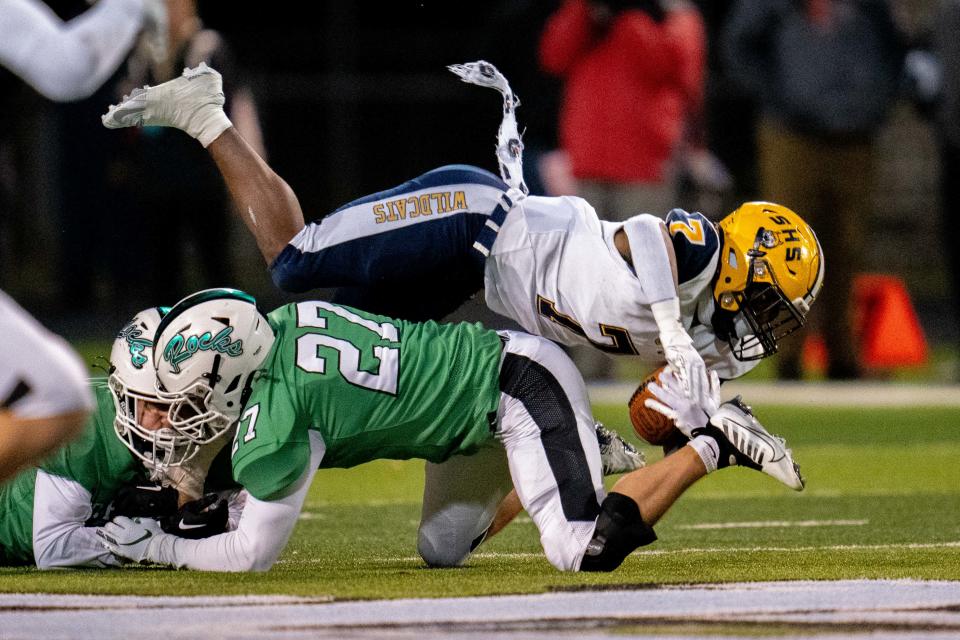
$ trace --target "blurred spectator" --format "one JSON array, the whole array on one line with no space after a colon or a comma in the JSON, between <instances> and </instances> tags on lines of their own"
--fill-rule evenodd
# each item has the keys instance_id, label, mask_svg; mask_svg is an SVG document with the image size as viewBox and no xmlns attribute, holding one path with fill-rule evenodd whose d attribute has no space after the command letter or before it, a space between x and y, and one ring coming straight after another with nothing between
<instances>
[{"instance_id":1,"label":"blurred spectator","mask_svg":"<svg viewBox=\"0 0 960 640\"><path fill-rule=\"evenodd\" d=\"M178 130L156 127L129 130L114 155L110 176L123 212L119 221L124 238L154 238L149 242L128 242L119 249L125 253L118 261L126 267L123 272L130 294L144 298L137 305L175 300L191 289L233 284L233 269L229 253L232 222L229 212L230 200L216 167L201 147ZM198 15L196 0L166 0L169 19L169 57L155 62L145 47L139 47L128 61L125 74L118 85L117 97L145 84L158 84L178 76L185 67L196 67L202 60L218 69L224 77L226 109L235 126L260 154L264 153L256 106L247 82L240 76L227 45L220 33L204 27ZM200 278L184 271L192 265L199 266Z\"/></svg>"},{"instance_id":2,"label":"blurred spectator","mask_svg":"<svg viewBox=\"0 0 960 640\"><path fill-rule=\"evenodd\" d=\"M566 0L545 26L540 45L540 61L546 70L564 79L564 93L560 111L560 144L568 152L579 195L587 199L604 219L621 220L644 211L663 216L677 204L675 162L692 116L702 109L705 36L703 21L697 9L688 2L649 0Z\"/></svg>"},{"instance_id":3,"label":"blurred spectator","mask_svg":"<svg viewBox=\"0 0 960 640\"><path fill-rule=\"evenodd\" d=\"M739 0L729 19L723 45L730 74L761 102L761 118L757 137L760 169L760 196L799 211L817 232L824 251L826 269L824 288L810 318L824 337L829 354L827 376L836 380L860 376L850 308L852 278L859 266L860 242L873 202L873 138L891 106L901 77L903 46L886 0ZM785 343L778 361L780 376L791 379L801 377L801 340Z\"/></svg>"}]
</instances>

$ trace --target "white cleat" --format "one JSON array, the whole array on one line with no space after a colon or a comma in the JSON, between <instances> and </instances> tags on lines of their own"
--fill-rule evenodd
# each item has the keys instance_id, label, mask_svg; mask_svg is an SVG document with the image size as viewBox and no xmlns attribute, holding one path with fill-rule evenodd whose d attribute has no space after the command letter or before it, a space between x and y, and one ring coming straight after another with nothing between
<instances>
[{"instance_id":1,"label":"white cleat","mask_svg":"<svg viewBox=\"0 0 960 640\"><path fill-rule=\"evenodd\" d=\"M520 104L519 99L514 95L506 78L494 65L484 60L462 64L447 65L448 70L460 77L463 82L496 89L503 97L503 118L498 132L497 149L497 158L502 178L510 188L518 191L523 197L530 192L523 179L522 156L523 146L514 111ZM516 201L517 196L511 198Z\"/></svg>"},{"instance_id":2,"label":"white cleat","mask_svg":"<svg viewBox=\"0 0 960 640\"><path fill-rule=\"evenodd\" d=\"M693 430L691 435L695 437L702 434L712 437L719 446L718 468L739 465L760 471L774 478L794 490L801 491L806 483L800 473L799 465L793 460L791 450L787 447L784 439L769 433L753 415L748 406L744 404L739 396L730 401L723 403L705 427Z\"/></svg>"},{"instance_id":3,"label":"white cleat","mask_svg":"<svg viewBox=\"0 0 960 640\"><path fill-rule=\"evenodd\" d=\"M135 89L117 105L112 105L102 117L103 126L112 129L139 126L161 126L178 128L199 139L206 146L210 142L204 140L215 132L217 136L230 124L223 112L224 98L221 75L202 62L194 69L185 69L180 77L158 85Z\"/></svg>"},{"instance_id":4,"label":"white cleat","mask_svg":"<svg viewBox=\"0 0 960 640\"><path fill-rule=\"evenodd\" d=\"M628 443L617 433L606 428L601 422L596 422L595 428L601 456L603 476L627 473L645 466L646 462L644 454Z\"/></svg>"}]
</instances>

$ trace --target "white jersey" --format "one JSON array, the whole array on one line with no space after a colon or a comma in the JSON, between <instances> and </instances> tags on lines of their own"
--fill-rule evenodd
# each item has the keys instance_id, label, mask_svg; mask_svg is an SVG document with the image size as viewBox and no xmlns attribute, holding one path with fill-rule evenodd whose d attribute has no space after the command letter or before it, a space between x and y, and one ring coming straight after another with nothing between
<instances>
[{"instance_id":1,"label":"white jersey","mask_svg":"<svg viewBox=\"0 0 960 640\"><path fill-rule=\"evenodd\" d=\"M485 266L485 296L489 308L518 322L525 330L566 345L590 344L608 353L634 356L651 369L666 364L659 342L659 333L643 283L645 278L673 278L668 264L662 273L636 274L613 245L613 235L622 224L600 221L592 206L580 197L531 197L522 200L506 217ZM681 318L705 364L723 379L740 377L756 365L756 361L741 362L734 357L728 343L717 338L710 323L714 304L710 285L717 266L720 239L714 226L700 214L674 209L665 220L677 259Z\"/></svg>"}]
</instances>

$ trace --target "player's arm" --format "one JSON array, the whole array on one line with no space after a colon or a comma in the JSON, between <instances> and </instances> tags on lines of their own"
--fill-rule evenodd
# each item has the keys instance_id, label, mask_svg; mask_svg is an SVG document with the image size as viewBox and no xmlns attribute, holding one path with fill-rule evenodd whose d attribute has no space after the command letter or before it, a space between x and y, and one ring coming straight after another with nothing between
<instances>
[{"instance_id":1,"label":"player's arm","mask_svg":"<svg viewBox=\"0 0 960 640\"><path fill-rule=\"evenodd\" d=\"M271 568L286 545L297 521L319 461L311 459L301 476L292 486L288 494L277 499L261 500L246 494L245 503L236 530L199 540L191 540L162 532L154 520L119 518L101 528L98 534L106 548L118 556L137 562L157 563L198 570L235 572L252 571L265 571Z\"/></svg>"},{"instance_id":2,"label":"player's arm","mask_svg":"<svg viewBox=\"0 0 960 640\"><path fill-rule=\"evenodd\" d=\"M97 527L86 527L85 522L92 516L92 498L90 492L76 481L38 470L35 484L33 514L33 547L35 562L38 568L43 569L74 567L93 567L100 568L119 565L117 559L105 549L96 534Z\"/></svg>"},{"instance_id":3,"label":"player's arm","mask_svg":"<svg viewBox=\"0 0 960 640\"><path fill-rule=\"evenodd\" d=\"M642 214L626 221L622 228L629 250L629 260L633 266L646 298L645 302L649 305L657 325L665 360L677 373L691 399L706 399L709 394L709 384L706 368L702 358L693 345L693 341L683 324L680 311L677 258L672 239L663 221L651 215Z\"/></svg>"},{"instance_id":4,"label":"player's arm","mask_svg":"<svg viewBox=\"0 0 960 640\"><path fill-rule=\"evenodd\" d=\"M144 6L142 0L103 0L74 20L64 23L45 5L34 0L5 0L0 6L0 62L49 99L62 102L81 99L90 95L110 77L126 57L143 22Z\"/></svg>"}]
</instances>

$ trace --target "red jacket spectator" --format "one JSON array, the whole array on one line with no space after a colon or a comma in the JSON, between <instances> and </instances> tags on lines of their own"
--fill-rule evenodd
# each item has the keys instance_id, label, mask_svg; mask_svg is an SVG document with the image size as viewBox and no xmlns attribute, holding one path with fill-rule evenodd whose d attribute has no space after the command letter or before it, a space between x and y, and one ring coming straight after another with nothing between
<instances>
[{"instance_id":1,"label":"red jacket spectator","mask_svg":"<svg viewBox=\"0 0 960 640\"><path fill-rule=\"evenodd\" d=\"M542 67L565 80L564 97L560 115L560 143L570 156L575 177L616 182L660 182L666 178L665 168L683 134L687 118L701 109L706 42L704 22L692 4L674 2L661 22L655 21L647 12L629 7L612 14L609 4L584 0L567 0L547 23L539 46Z\"/></svg>"}]
</instances>

